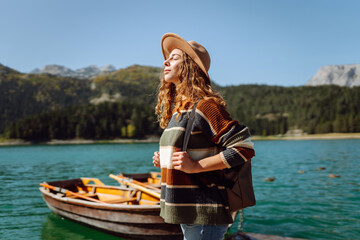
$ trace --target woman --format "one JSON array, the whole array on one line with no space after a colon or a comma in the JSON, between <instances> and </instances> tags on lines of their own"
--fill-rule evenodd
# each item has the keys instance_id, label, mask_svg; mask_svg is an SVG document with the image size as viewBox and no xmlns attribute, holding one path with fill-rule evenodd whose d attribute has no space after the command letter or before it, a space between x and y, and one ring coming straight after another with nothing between
<instances>
[{"instance_id":1,"label":"woman","mask_svg":"<svg viewBox=\"0 0 360 240\"><path fill-rule=\"evenodd\" d=\"M253 144L251 143L248 128L231 119L226 109L226 105L222 97L212 89L208 73L210 65L210 56L204 47L195 41L186 41L178 35L171 33L167 33L162 37L161 42L162 51L165 59L164 64L164 75L160 84L156 111L160 125L164 130L160 140L160 150L154 153L153 160L154 167L160 167L162 183L160 204L161 208L161 215L167 223L180 224L184 235L184 239L190 240L197 239L222 239L227 230L228 224L233 222L228 205L225 187L211 181L211 174L221 175L223 169L240 165L249 160L254 156ZM187 152L181 151L184 135L189 113L197 102L196 112Z\"/></svg>"}]
</instances>

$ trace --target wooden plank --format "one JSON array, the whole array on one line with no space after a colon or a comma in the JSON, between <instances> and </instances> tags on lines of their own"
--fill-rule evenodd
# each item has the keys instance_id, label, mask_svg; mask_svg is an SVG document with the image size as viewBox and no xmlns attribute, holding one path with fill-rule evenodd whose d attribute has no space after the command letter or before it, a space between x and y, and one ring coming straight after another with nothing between
<instances>
[{"instance_id":1,"label":"wooden plank","mask_svg":"<svg viewBox=\"0 0 360 240\"><path fill-rule=\"evenodd\" d=\"M106 200L102 202L114 204L119 203L132 202L137 201L137 198L135 197L131 198L122 198L107 200Z\"/></svg>"},{"instance_id":2,"label":"wooden plank","mask_svg":"<svg viewBox=\"0 0 360 240\"><path fill-rule=\"evenodd\" d=\"M160 200L160 193L156 192L155 191L139 185L130 181L124 180L123 178L116 176L112 174L109 175L109 176L114 179L120 182L120 183L125 184L132 187L137 189L150 195Z\"/></svg>"},{"instance_id":3,"label":"wooden plank","mask_svg":"<svg viewBox=\"0 0 360 240\"><path fill-rule=\"evenodd\" d=\"M125 190L125 191L132 190L127 187L116 186L104 185L87 184L86 184L83 186L90 187L101 188L106 189L110 189Z\"/></svg>"},{"instance_id":4,"label":"wooden plank","mask_svg":"<svg viewBox=\"0 0 360 240\"><path fill-rule=\"evenodd\" d=\"M284 237L275 235L271 235L255 233L251 233L243 232L244 233L239 233L232 235L228 236L225 240L306 240L301 238Z\"/></svg>"}]
</instances>

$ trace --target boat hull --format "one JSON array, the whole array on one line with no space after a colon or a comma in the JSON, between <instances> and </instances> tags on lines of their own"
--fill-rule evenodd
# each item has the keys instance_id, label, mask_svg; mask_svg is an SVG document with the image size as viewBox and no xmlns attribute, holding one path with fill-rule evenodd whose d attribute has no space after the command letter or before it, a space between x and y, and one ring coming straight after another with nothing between
<instances>
[{"instance_id":1,"label":"boat hull","mask_svg":"<svg viewBox=\"0 0 360 240\"><path fill-rule=\"evenodd\" d=\"M179 225L164 223L163 219L159 216L160 210L159 205L136 205L114 204L106 204L90 202L82 200L62 197L48 191L44 188L40 188L43 198L47 205L54 213L70 220L72 220L112 234L131 239L182 239L181 229L180 229Z\"/></svg>"}]
</instances>

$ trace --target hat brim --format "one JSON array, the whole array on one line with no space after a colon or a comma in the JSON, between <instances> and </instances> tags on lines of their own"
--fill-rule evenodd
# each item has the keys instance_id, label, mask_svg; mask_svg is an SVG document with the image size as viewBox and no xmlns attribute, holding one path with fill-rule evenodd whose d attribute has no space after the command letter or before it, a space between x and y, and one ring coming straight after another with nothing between
<instances>
[{"instance_id":1,"label":"hat brim","mask_svg":"<svg viewBox=\"0 0 360 240\"><path fill-rule=\"evenodd\" d=\"M205 67L200 58L188 42L176 34L172 33L166 33L168 34L164 34L161 40L161 46L163 55L165 60L169 57L170 53L175 49L179 49L183 51L189 55L195 62L205 74L209 77L208 73Z\"/></svg>"}]
</instances>

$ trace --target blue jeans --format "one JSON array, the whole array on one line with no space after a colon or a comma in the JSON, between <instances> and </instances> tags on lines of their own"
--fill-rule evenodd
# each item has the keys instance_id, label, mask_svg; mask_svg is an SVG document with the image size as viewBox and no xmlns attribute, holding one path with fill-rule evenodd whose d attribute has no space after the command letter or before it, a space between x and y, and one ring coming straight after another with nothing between
<instances>
[{"instance_id":1,"label":"blue jeans","mask_svg":"<svg viewBox=\"0 0 360 240\"><path fill-rule=\"evenodd\" d=\"M228 224L224 225L205 225L185 224L180 224L184 236L184 240L221 240L225 237L224 236L227 231L229 225Z\"/></svg>"}]
</instances>

